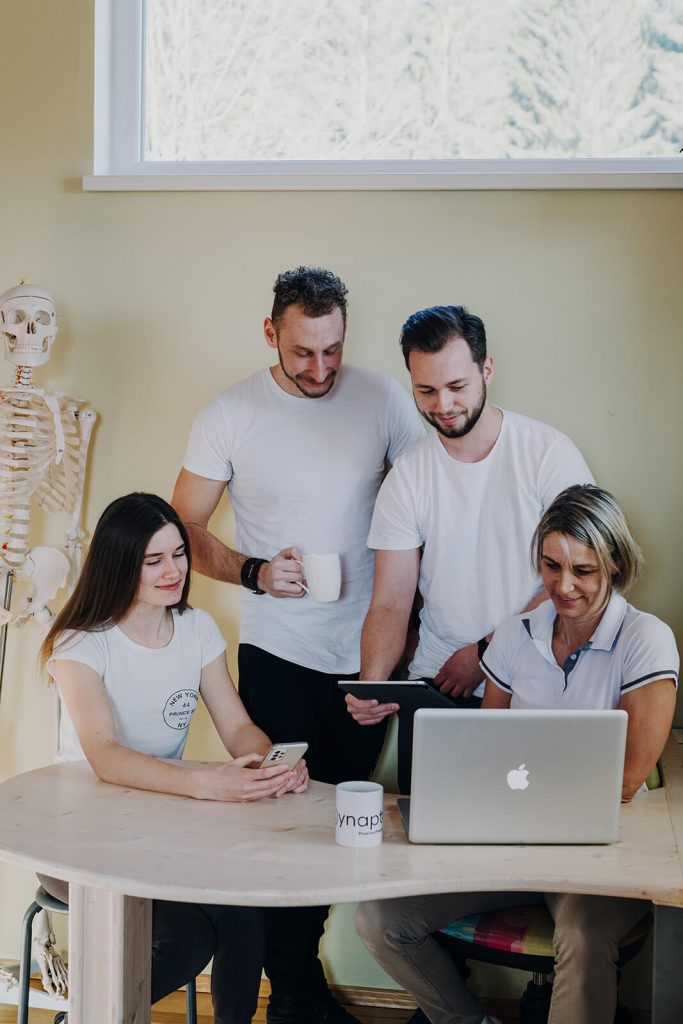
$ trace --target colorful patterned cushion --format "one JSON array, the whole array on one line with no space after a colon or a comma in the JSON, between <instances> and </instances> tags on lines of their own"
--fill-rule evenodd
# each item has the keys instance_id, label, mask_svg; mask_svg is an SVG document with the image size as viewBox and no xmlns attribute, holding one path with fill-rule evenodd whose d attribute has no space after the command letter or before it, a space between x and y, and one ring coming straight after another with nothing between
<instances>
[{"instance_id":1,"label":"colorful patterned cushion","mask_svg":"<svg viewBox=\"0 0 683 1024\"><path fill-rule=\"evenodd\" d=\"M469 915L452 922L443 929L445 933L469 943L486 946L491 948L541 956L553 956L552 938L553 934L553 920L543 904L527 906L513 907L485 913Z\"/></svg>"},{"instance_id":2,"label":"colorful patterned cushion","mask_svg":"<svg viewBox=\"0 0 683 1024\"><path fill-rule=\"evenodd\" d=\"M450 923L442 931L446 934L474 945L481 945L489 948L529 955L553 957L553 921L544 904L531 905L507 908L495 911L467 916ZM646 914L620 943L621 947L629 945L648 931L651 925L651 914Z\"/></svg>"}]
</instances>

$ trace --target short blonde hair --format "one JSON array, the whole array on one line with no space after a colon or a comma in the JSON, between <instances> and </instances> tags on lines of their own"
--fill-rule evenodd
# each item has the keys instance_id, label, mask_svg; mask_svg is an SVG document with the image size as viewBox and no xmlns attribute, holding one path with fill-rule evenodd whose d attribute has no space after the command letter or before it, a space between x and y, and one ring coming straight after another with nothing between
<instances>
[{"instance_id":1,"label":"short blonde hair","mask_svg":"<svg viewBox=\"0 0 683 1024\"><path fill-rule=\"evenodd\" d=\"M643 567L643 555L632 534L623 511L612 494L592 484L572 485L559 494L543 515L533 535L531 546L531 561L540 574L542 562L543 544L548 535L555 532L570 536L594 550L604 577L610 581L612 588L620 592L626 591L640 575Z\"/></svg>"}]
</instances>

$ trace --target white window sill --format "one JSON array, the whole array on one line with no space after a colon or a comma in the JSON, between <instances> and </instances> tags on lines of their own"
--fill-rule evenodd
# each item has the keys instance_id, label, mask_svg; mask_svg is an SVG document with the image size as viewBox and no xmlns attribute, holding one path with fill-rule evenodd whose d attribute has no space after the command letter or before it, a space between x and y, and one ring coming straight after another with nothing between
<instances>
[{"instance_id":1,"label":"white window sill","mask_svg":"<svg viewBox=\"0 0 683 1024\"><path fill-rule=\"evenodd\" d=\"M674 158L544 160L486 161L401 161L329 163L306 162L206 164L153 163L139 164L123 173L96 173L82 178L84 191L198 191L249 190L536 190L561 189L683 189L683 157Z\"/></svg>"}]
</instances>

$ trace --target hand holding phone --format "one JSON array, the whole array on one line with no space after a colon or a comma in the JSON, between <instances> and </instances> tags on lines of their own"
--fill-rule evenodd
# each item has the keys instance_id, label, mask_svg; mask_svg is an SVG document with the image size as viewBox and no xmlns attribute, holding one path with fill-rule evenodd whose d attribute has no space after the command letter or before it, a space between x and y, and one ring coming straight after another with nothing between
<instances>
[{"instance_id":1,"label":"hand holding phone","mask_svg":"<svg viewBox=\"0 0 683 1024\"><path fill-rule=\"evenodd\" d=\"M285 764L292 769L303 756L308 748L307 742L284 742L273 744L269 749L262 761L259 767L265 768L281 764Z\"/></svg>"}]
</instances>

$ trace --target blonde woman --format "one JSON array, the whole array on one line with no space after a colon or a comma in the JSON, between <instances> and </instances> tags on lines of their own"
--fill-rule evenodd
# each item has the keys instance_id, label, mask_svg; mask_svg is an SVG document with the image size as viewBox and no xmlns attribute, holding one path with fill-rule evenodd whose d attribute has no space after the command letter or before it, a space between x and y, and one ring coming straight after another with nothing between
<instances>
[{"instance_id":1,"label":"blonde woman","mask_svg":"<svg viewBox=\"0 0 683 1024\"><path fill-rule=\"evenodd\" d=\"M642 557L621 509L611 494L593 485L580 485L565 489L545 512L532 540L532 558L549 597L532 611L513 616L498 628L480 664L487 678L483 708L523 708L624 709L629 715L622 796L626 802L641 788L664 747L673 719L679 660L672 630L657 618L631 607L622 596L641 571ZM362 940L389 974L412 993L432 1024L487 1024L479 1005L432 934L449 922L465 915L533 902L534 894L498 892L438 895L361 904L355 920ZM616 965L619 941L648 909L645 901L569 894L538 894L537 901L544 901L554 919L555 974L549 1024L612 1024L616 1005Z\"/></svg>"}]
</instances>

